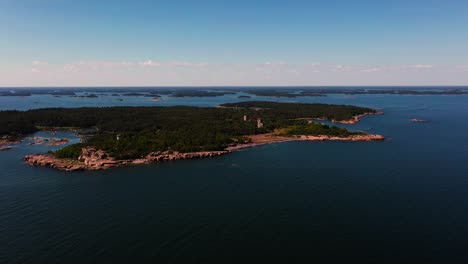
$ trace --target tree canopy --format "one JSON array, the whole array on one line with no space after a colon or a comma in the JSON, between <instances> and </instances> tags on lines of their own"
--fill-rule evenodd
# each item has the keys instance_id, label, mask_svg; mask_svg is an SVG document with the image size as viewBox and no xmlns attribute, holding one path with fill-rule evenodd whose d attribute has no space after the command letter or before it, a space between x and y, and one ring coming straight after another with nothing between
<instances>
[{"instance_id":1,"label":"tree canopy","mask_svg":"<svg viewBox=\"0 0 468 264\"><path fill-rule=\"evenodd\" d=\"M316 131L345 136L351 133L344 129L309 127L297 118L322 118L340 120L352 118L353 116L368 112L375 112L371 109L353 106L340 105L283 103L269 102L242 102L244 103L226 104L221 107L195 107L185 106L163 107L132 107L50 108L25 111L0 111L0 135L15 137L33 133L44 127L62 127L95 128L93 135L87 139L84 145L89 145L106 150L112 155L118 158L137 158L154 151L161 151L170 150L184 152L216 150L222 150L242 136L271 132L279 128L294 127L293 131ZM75 157L79 148L75 147L66 147L57 153L59 157ZM264 126L258 129L257 119L261 119ZM247 118L244 122L244 114Z\"/></svg>"}]
</instances>

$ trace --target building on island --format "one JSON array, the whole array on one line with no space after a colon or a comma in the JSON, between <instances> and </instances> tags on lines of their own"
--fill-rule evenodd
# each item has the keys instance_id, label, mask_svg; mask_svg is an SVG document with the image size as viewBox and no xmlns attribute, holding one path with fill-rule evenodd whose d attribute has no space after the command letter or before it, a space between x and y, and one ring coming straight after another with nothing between
<instances>
[{"instance_id":1,"label":"building on island","mask_svg":"<svg viewBox=\"0 0 468 264\"><path fill-rule=\"evenodd\" d=\"M262 123L260 118L258 118L257 121L257 128L263 128L263 123Z\"/></svg>"}]
</instances>

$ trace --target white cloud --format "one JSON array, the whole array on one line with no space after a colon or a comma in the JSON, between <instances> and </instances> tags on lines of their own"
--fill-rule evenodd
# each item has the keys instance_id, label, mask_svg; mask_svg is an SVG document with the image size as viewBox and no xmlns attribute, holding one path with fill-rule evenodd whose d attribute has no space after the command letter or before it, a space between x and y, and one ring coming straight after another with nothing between
<instances>
[{"instance_id":1,"label":"white cloud","mask_svg":"<svg viewBox=\"0 0 468 264\"><path fill-rule=\"evenodd\" d=\"M377 72L381 70L381 68L374 67L372 68L367 68L360 71L365 72L369 72L369 73L373 72Z\"/></svg>"},{"instance_id":2,"label":"white cloud","mask_svg":"<svg viewBox=\"0 0 468 264\"><path fill-rule=\"evenodd\" d=\"M34 86L45 86L50 85L73 86L126 85L130 86L145 85L165 86L176 85L274 85L425 85L430 84L435 85L468 84L468 65L445 66L428 64L372 65L355 64L293 63L278 61L271 61L255 63L226 63L210 64L202 62L184 61L170 61L164 62L147 59L147 60L117 61L77 61L64 64L51 64L39 61L16 68L8 67L0 68L0 86L13 86L17 85Z\"/></svg>"},{"instance_id":3,"label":"white cloud","mask_svg":"<svg viewBox=\"0 0 468 264\"><path fill-rule=\"evenodd\" d=\"M34 73L38 73L44 70L48 67L48 62L44 61L35 60L31 62L32 66L32 68L30 68L30 72Z\"/></svg>"},{"instance_id":4,"label":"white cloud","mask_svg":"<svg viewBox=\"0 0 468 264\"><path fill-rule=\"evenodd\" d=\"M456 68L458 71L467 72L468 72L468 65L457 65Z\"/></svg>"},{"instance_id":5,"label":"white cloud","mask_svg":"<svg viewBox=\"0 0 468 264\"><path fill-rule=\"evenodd\" d=\"M333 71L338 72L347 72L351 71L355 69L356 68L352 66L342 65L335 65L333 69Z\"/></svg>"},{"instance_id":6,"label":"white cloud","mask_svg":"<svg viewBox=\"0 0 468 264\"><path fill-rule=\"evenodd\" d=\"M161 66L161 63L159 62L154 61L150 60L145 60L147 61L139 62L139 66L140 65L147 67L154 67Z\"/></svg>"},{"instance_id":7,"label":"white cloud","mask_svg":"<svg viewBox=\"0 0 468 264\"><path fill-rule=\"evenodd\" d=\"M208 63L200 62L195 62L197 63L192 62L182 61L172 61L167 64L167 65L171 67L205 67L209 65Z\"/></svg>"},{"instance_id":8,"label":"white cloud","mask_svg":"<svg viewBox=\"0 0 468 264\"><path fill-rule=\"evenodd\" d=\"M416 70L430 70L436 68L436 66L431 64L416 64L412 65L383 65L363 66L359 66L359 67L361 72L373 73L378 72L392 72L399 71L410 72Z\"/></svg>"},{"instance_id":9,"label":"white cloud","mask_svg":"<svg viewBox=\"0 0 468 264\"><path fill-rule=\"evenodd\" d=\"M88 70L96 71L106 70L108 69L124 67L131 67L135 65L136 65L136 63L129 61L76 61L78 62L73 62L63 65L59 71L66 72L67 72L90 71Z\"/></svg>"},{"instance_id":10,"label":"white cloud","mask_svg":"<svg viewBox=\"0 0 468 264\"><path fill-rule=\"evenodd\" d=\"M71 63L79 66L86 66L98 68L105 67L112 67L127 66L131 66L135 64L134 62L124 61L78 61L80 62Z\"/></svg>"},{"instance_id":11,"label":"white cloud","mask_svg":"<svg viewBox=\"0 0 468 264\"><path fill-rule=\"evenodd\" d=\"M262 64L261 65L261 66L270 67L286 66L288 65L288 63L279 61L280 62L265 62Z\"/></svg>"},{"instance_id":12,"label":"white cloud","mask_svg":"<svg viewBox=\"0 0 468 264\"><path fill-rule=\"evenodd\" d=\"M48 64L48 62L44 61L34 60L36 61L32 61L32 65L37 66L47 66Z\"/></svg>"},{"instance_id":13,"label":"white cloud","mask_svg":"<svg viewBox=\"0 0 468 264\"><path fill-rule=\"evenodd\" d=\"M428 64L416 64L418 65L413 65L411 66L417 69L430 69L434 67L434 65Z\"/></svg>"}]
</instances>

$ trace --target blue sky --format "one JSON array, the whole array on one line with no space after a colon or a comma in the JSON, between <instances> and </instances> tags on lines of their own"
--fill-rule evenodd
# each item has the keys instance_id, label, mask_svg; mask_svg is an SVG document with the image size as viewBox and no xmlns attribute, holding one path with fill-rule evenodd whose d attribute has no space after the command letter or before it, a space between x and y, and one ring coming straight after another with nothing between
<instances>
[{"instance_id":1,"label":"blue sky","mask_svg":"<svg viewBox=\"0 0 468 264\"><path fill-rule=\"evenodd\" d=\"M300 1L294 0L284 1L266 0L248 1L241 0L233 1L142 1L0 0L0 86L66 85L302 85L427 85L468 84L468 1L402 0L384 1Z\"/></svg>"}]
</instances>

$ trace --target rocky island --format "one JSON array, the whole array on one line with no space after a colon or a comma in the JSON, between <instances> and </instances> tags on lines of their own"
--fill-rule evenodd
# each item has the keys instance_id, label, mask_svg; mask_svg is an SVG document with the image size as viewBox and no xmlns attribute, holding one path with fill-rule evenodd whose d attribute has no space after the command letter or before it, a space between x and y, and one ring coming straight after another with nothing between
<instances>
[{"instance_id":1,"label":"rocky island","mask_svg":"<svg viewBox=\"0 0 468 264\"><path fill-rule=\"evenodd\" d=\"M313 120L325 120L353 124L368 114L377 114L376 110L362 107L342 105L260 102L253 101L229 104L224 104L217 107L190 107L186 106L164 107L143 107L73 108L69 109L57 108L41 109L25 111L0 111L0 134L5 138L22 138L45 127L73 127L85 129L92 128L82 138L82 143L69 145L57 151L43 154L28 155L23 159L30 165L51 167L62 171L91 170L99 170L131 165L186 159L205 158L219 156L244 148L265 144L289 141L384 141L384 136L352 131L342 128L319 123ZM69 143L64 139L56 139L55 145Z\"/></svg>"}]
</instances>

